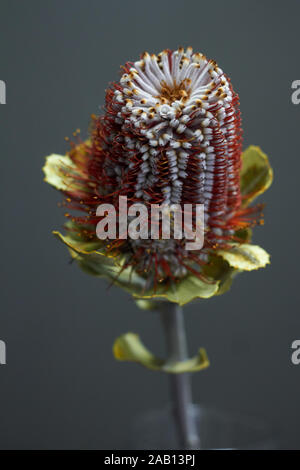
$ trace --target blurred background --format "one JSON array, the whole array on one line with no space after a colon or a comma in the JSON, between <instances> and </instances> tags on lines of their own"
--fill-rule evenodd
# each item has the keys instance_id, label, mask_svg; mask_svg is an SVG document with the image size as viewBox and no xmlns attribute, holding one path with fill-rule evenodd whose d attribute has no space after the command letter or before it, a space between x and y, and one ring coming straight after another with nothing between
<instances>
[{"instance_id":1,"label":"blurred background","mask_svg":"<svg viewBox=\"0 0 300 470\"><path fill-rule=\"evenodd\" d=\"M0 79L7 83L7 105L0 105L1 167L1 294L0 337L7 345L7 364L0 367L0 448L5 449L118 449L123 447L133 420L145 411L162 408L168 401L168 378L133 364L116 362L112 354L112 343L117 336L128 331L137 332L152 351L163 355L164 349L160 322L156 314L139 311L128 294L86 275L69 262L68 252L50 233L64 223L63 210L57 207L61 195L43 182L42 168L45 156L51 153L63 153L69 148L64 139L78 127L85 138L91 113L99 113L108 82L118 79L120 65L137 59L144 50L157 53L164 49L188 45L214 59L231 78L234 88L240 95L244 132L244 148L251 144L259 145L269 157L275 173L274 185L260 199L266 202L265 226L255 229L254 240L272 254L272 264L266 269L240 275L229 292L223 296L185 306L185 315L191 355L201 346L206 348L211 362L210 368L193 376L194 402L262 419L281 431L281 447L299 449L300 393L300 367L291 363L291 342L300 338L299 293L298 196L300 168L299 145L300 107L291 103L291 83L299 78L299 27L300 3L296 0L277 1L273 0L234 0L207 2L195 0L105 2L97 0L29 1L2 0L0 20Z\"/></svg>"}]
</instances>

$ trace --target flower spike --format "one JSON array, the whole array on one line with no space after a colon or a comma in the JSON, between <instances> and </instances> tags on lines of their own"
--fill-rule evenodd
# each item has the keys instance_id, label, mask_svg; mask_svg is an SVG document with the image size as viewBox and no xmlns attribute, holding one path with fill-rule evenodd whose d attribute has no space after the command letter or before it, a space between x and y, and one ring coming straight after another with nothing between
<instances>
[{"instance_id":1,"label":"flower spike","mask_svg":"<svg viewBox=\"0 0 300 470\"><path fill-rule=\"evenodd\" d=\"M226 291L237 272L265 267L270 257L261 248L250 245L251 228L262 221L262 206L248 207L250 203L272 183L272 172L267 158L258 147L252 146L242 155L242 133L239 100L228 76L211 60L189 48L163 51L157 55L145 52L138 61L123 65L121 79L109 87L106 93L105 114L98 117L93 115L89 141L83 142L76 132L77 143L72 143L67 156L52 155L48 157L44 169L47 182L64 193L67 221L67 235L60 237L85 272L107 278L129 291L138 299L166 299L181 305L199 297L206 298ZM117 208L120 196L126 196L131 203L141 203L150 208L153 204L182 207L186 204L204 204L204 243L201 249L189 251L181 239L136 239L124 238L117 226L118 237L99 240L96 235L97 224L104 218L96 213L99 204L110 204ZM195 214L192 208L192 220L195 225ZM71 215L78 210L82 215Z\"/></svg>"}]
</instances>

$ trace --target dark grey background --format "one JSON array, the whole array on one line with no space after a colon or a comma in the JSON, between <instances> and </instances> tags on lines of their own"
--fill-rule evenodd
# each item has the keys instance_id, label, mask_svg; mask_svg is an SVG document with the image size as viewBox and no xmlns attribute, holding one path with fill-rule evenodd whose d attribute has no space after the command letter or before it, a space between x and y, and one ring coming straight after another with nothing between
<instances>
[{"instance_id":1,"label":"dark grey background","mask_svg":"<svg viewBox=\"0 0 300 470\"><path fill-rule=\"evenodd\" d=\"M244 144L258 144L269 156L276 175L273 186L261 199L267 203L265 227L255 229L255 241L272 254L272 265L266 269L240 275L227 295L186 306L185 311L191 354L201 345L207 349L212 365L208 370L193 377L195 401L229 411L260 417L280 428L283 434L281 446L300 448L298 432L300 416L300 368L291 364L291 341L300 338L299 297L299 135L300 107L291 103L291 82L299 78L299 27L300 5L299 1L176 1L73 1L2 1L0 9L0 78L7 83L7 104L0 106L1 164L1 293L0 338L7 343L7 366L0 366L0 448L122 448L131 421L143 411L163 406L168 400L167 378L134 365L114 361L111 350L113 341L118 335L127 331L137 331L149 347L158 353L164 351L159 321L155 314L139 311L127 294L115 288L108 291L104 282L85 275L75 266L68 264L67 250L53 238L50 232L63 224L62 211L56 205L61 196L44 183L41 170L46 154L66 152L64 137L80 126L85 137L90 115L104 102L104 92L108 82L117 79L120 65L129 60L135 60L143 50L158 52L163 49L189 45L215 59L230 77L240 96L244 131Z\"/></svg>"}]
</instances>

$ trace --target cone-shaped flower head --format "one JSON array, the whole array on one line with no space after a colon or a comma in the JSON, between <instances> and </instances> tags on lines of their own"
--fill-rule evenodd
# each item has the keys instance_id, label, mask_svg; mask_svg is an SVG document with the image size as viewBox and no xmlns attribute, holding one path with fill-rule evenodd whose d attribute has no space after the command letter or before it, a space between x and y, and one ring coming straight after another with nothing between
<instances>
[{"instance_id":1,"label":"cone-shaped flower head","mask_svg":"<svg viewBox=\"0 0 300 470\"><path fill-rule=\"evenodd\" d=\"M198 294L190 297L209 296L217 292L226 276L239 269L253 269L266 264L268 256L263 252L246 254L247 261L240 268L236 257L243 257L239 251L250 238L249 228L260 219L260 207L248 208L247 203L270 184L272 175L266 157L257 149L255 166L247 168L245 188L241 194L242 136L238 96L233 90L229 79L213 60L209 60L202 54L193 52L191 48L173 51L166 50L157 55L144 53L139 61L125 64L120 81L111 85L106 94L105 115L93 118L90 140L73 146L67 157L50 156L45 167L46 180L65 193L67 205L72 209L84 210L85 217L68 216L73 220L68 224L69 236L62 239L79 255L82 267L99 274L103 266L103 254L112 257L118 269L120 283L121 273L130 269L143 287L142 293L151 292L152 296L161 295L172 286L172 290L189 289L185 282L197 282ZM187 251L183 239L125 239L119 235L116 239L97 240L95 228L100 219L96 214L97 205L108 202L117 208L120 196L127 196L130 204L139 202L149 207L154 204L171 206L189 204L204 204L204 244L200 250ZM206 284L209 294L202 295L199 282ZM253 167L265 169L258 175L253 173ZM157 281L161 283L157 294Z\"/></svg>"}]
</instances>

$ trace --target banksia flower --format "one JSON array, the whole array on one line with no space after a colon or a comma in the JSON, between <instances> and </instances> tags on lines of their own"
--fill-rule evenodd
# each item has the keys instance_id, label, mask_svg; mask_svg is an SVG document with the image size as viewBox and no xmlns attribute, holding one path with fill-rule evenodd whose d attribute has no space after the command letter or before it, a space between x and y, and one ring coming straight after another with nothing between
<instances>
[{"instance_id":1,"label":"banksia flower","mask_svg":"<svg viewBox=\"0 0 300 470\"><path fill-rule=\"evenodd\" d=\"M92 274L107 277L140 298L165 297L171 301L183 304L197 297L208 297L226 291L237 272L265 266L270 259L264 250L248 243L251 236L250 228L262 221L261 206L248 207L249 203L271 184L272 174L267 158L257 147L251 147L242 155L242 132L238 97L232 87L230 80L215 62L189 48L174 51L166 50L157 55L144 53L138 62L124 64L120 81L111 85L107 91L104 116L93 116L89 140L73 142L67 156L50 155L44 168L47 181L65 194L64 204L68 207L67 236L57 234L83 269ZM186 251L185 239L124 239L119 226L116 231L116 238L103 240L97 239L96 228L101 219L96 210L100 204L111 204L118 209L120 196L126 196L130 204L142 203L149 207L154 204L168 207L204 204L204 244L200 250ZM74 216L71 211L82 211L83 216ZM192 208L192 220L195 227L195 212Z\"/></svg>"}]
</instances>

